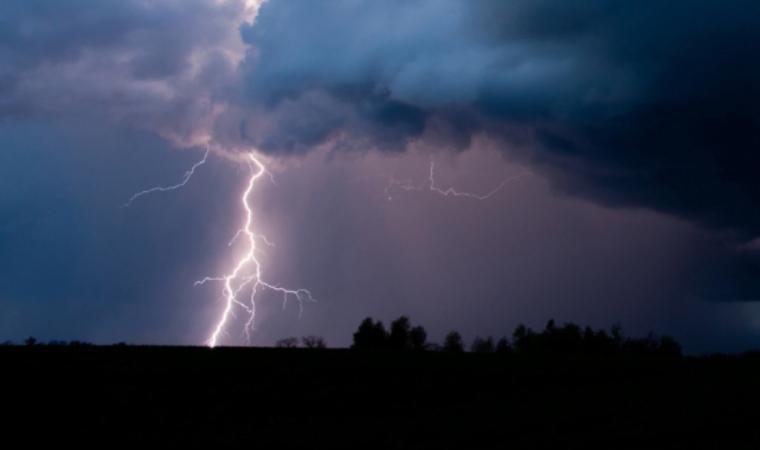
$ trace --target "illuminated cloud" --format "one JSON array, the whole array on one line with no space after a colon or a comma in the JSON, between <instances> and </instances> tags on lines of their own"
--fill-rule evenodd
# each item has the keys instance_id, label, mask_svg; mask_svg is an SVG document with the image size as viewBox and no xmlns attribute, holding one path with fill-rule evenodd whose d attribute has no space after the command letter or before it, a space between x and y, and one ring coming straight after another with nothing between
<instances>
[{"instance_id":1,"label":"illuminated cloud","mask_svg":"<svg viewBox=\"0 0 760 450\"><path fill-rule=\"evenodd\" d=\"M82 115L104 116L115 122L124 122L153 130L180 146L204 145L210 141L209 133L215 117L226 109L236 82L237 67L245 54L245 47L240 38L238 27L254 16L257 5L236 0L220 1L214 0L122 1L80 0L61 2L53 0L4 2L0 19L0 117L37 120Z\"/></svg>"}]
</instances>

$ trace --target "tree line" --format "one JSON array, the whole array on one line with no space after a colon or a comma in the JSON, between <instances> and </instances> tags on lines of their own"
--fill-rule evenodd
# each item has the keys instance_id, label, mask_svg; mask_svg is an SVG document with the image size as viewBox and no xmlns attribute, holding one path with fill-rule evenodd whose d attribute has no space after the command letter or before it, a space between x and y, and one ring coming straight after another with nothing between
<instances>
[{"instance_id":1,"label":"tree line","mask_svg":"<svg viewBox=\"0 0 760 450\"><path fill-rule=\"evenodd\" d=\"M448 333L442 344L427 341L427 331L421 325L413 326L407 316L402 316L391 322L388 330L380 320L375 321L370 317L365 318L354 333L351 349L360 350L423 351L441 351L451 353L463 353L468 350L475 353L565 355L572 354L595 355L653 355L677 357L682 353L681 345L669 335L657 336L651 332L643 338L625 337L619 324L613 325L609 331L602 329L595 330L588 326L583 328L571 322L558 326L552 318L542 331L535 331L521 324L512 332L511 337L504 336L496 340L491 336L484 337L476 336L468 348L461 335L455 329ZM301 338L291 337L278 340L274 346L278 348L292 348L301 347L319 349L327 348L327 344L321 336L308 335ZM27 346L41 345L78 347L95 345L89 342L52 340L45 344L30 336L22 343ZM4 341L0 346L16 345L11 341ZM126 342L119 342L113 346L127 346Z\"/></svg>"},{"instance_id":2,"label":"tree line","mask_svg":"<svg viewBox=\"0 0 760 450\"><path fill-rule=\"evenodd\" d=\"M51 340L46 343L39 341L34 337L30 336L21 343L25 346L45 346L43 345L60 347L64 346L73 347L86 347L95 346L96 344L84 341L75 340L71 341L57 340ZM0 346L14 346L19 345L10 339L0 343ZM124 342L120 342L112 345L128 345Z\"/></svg>"},{"instance_id":3,"label":"tree line","mask_svg":"<svg viewBox=\"0 0 760 450\"><path fill-rule=\"evenodd\" d=\"M538 332L521 324L516 327L510 338L504 336L496 340L491 336L475 338L469 347L469 351L475 353L524 354L568 355L572 354L595 355L653 355L675 357L681 356L682 351L681 346L671 335L657 336L651 332L644 338L625 337L622 328L619 324L613 325L608 333L605 329L595 330L588 326L583 328L573 323L566 323L558 327L553 319L548 321L544 330ZM422 326L412 326L408 317L402 316L390 323L390 327L387 331L381 321L374 321L370 316L363 320L353 335L352 349L363 350L386 350L439 351L454 353L462 353L466 351L466 345L461 335L455 329L447 334L442 345L427 342L427 333Z\"/></svg>"}]
</instances>

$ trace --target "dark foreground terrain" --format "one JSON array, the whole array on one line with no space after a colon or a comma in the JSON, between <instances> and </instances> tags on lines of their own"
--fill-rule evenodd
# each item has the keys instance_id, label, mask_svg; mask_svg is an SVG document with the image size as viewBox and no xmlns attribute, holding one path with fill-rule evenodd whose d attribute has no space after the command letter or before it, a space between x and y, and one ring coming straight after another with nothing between
<instances>
[{"instance_id":1,"label":"dark foreground terrain","mask_svg":"<svg viewBox=\"0 0 760 450\"><path fill-rule=\"evenodd\" d=\"M670 359L621 357L532 358L489 354L449 354L437 352L367 352L344 350L237 348L17 346L0 348L4 440L20 435L27 447L38 442L60 445L70 440L94 442L109 447L161 442L195 446L209 444L223 448L281 447L291 444L313 447L468 448L760 448L760 357L752 355Z\"/></svg>"}]
</instances>

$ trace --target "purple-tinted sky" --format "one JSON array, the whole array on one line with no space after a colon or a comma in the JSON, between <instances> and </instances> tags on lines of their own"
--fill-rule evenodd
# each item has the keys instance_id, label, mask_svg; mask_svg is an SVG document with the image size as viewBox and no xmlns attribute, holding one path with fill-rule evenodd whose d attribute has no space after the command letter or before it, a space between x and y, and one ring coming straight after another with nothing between
<instances>
[{"instance_id":1,"label":"purple-tinted sky","mask_svg":"<svg viewBox=\"0 0 760 450\"><path fill-rule=\"evenodd\" d=\"M760 346L760 159L756 129L760 128L760 6L747 1L655 1L463 0L319 1L271 0L261 5L240 0L69 0L12 0L0 5L0 339L78 339L104 343L202 344L211 333L223 307L218 283L194 287L195 280L228 273L246 249L243 241L227 246L244 219L239 199L251 174L241 155L252 152L267 162L277 184L262 177L250 198L256 229L276 244L259 255L268 282L309 289L318 302L299 304L265 292L257 301L252 345L268 345L285 336L323 335L331 346L347 346L359 322L368 315L387 322L403 314L426 327L434 342L455 328L470 342L476 335L506 336L519 322L540 329L549 318L606 328L618 321L633 336L652 331L675 335L688 352L737 351ZM118 208L138 190L178 183L209 147L212 154L182 189L142 196L128 208ZM510 176L520 175L486 199L446 196L430 190L427 181L433 161L437 186L484 195ZM243 344L244 310L227 324L223 344ZM390 177L423 189L405 190Z\"/></svg>"}]
</instances>

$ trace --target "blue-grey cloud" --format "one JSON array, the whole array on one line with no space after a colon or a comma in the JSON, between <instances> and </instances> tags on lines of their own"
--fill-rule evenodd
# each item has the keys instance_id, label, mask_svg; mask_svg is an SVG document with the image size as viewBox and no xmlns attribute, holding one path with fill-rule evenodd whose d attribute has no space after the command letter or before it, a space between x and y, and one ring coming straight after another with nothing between
<instances>
[{"instance_id":1,"label":"blue-grey cloud","mask_svg":"<svg viewBox=\"0 0 760 450\"><path fill-rule=\"evenodd\" d=\"M106 117L115 122L125 122L156 131L180 146L207 144L210 124L228 103L227 96L235 82L236 67L245 52L237 28L250 14L242 0L173 0L154 2L131 0L76 0L61 2L53 0L9 1L0 4L0 117L43 120L91 114Z\"/></svg>"}]
</instances>

